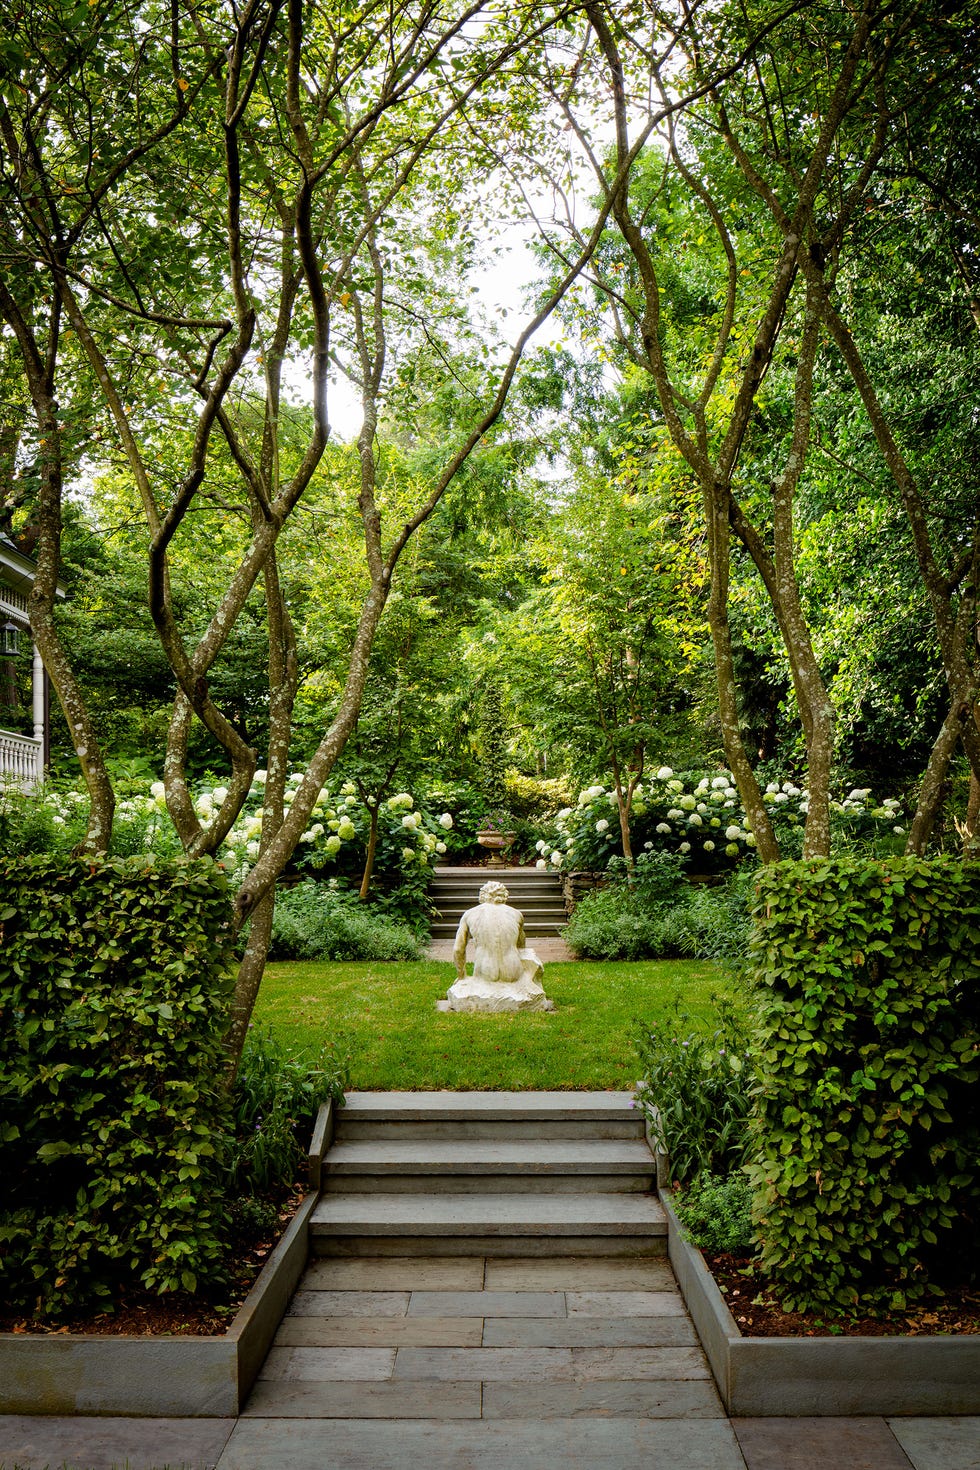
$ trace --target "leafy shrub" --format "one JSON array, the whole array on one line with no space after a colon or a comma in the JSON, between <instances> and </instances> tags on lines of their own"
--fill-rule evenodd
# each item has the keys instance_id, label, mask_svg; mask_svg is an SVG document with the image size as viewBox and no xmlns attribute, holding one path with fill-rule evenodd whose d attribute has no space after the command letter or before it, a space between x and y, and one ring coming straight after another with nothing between
<instances>
[{"instance_id":1,"label":"leafy shrub","mask_svg":"<svg viewBox=\"0 0 980 1470\"><path fill-rule=\"evenodd\" d=\"M62 794L50 786L36 787L28 793L8 785L0 790L0 851L9 856L51 852L69 852L85 834L87 802L73 793Z\"/></svg>"},{"instance_id":2,"label":"leafy shrub","mask_svg":"<svg viewBox=\"0 0 980 1470\"><path fill-rule=\"evenodd\" d=\"M341 1103L349 1077L349 1060L340 1048L323 1046L317 1053L303 1057L292 1056L267 1030L250 1028L233 1089L232 1102L233 1143L228 1170L228 1188L233 1195L270 1193L294 1181L309 1143L318 1108L328 1098Z\"/></svg>"},{"instance_id":3,"label":"leafy shrub","mask_svg":"<svg viewBox=\"0 0 980 1470\"><path fill-rule=\"evenodd\" d=\"M272 1234L277 1228L280 1213L278 1204L271 1200L250 1195L243 1195L233 1200L230 1207L231 1238L234 1245L247 1246L263 1235Z\"/></svg>"},{"instance_id":4,"label":"leafy shrub","mask_svg":"<svg viewBox=\"0 0 980 1470\"><path fill-rule=\"evenodd\" d=\"M633 960L660 954L662 947L663 922L655 915L643 912L626 886L618 884L610 887L595 889L584 897L576 906L568 924L562 931L563 939L577 955L602 960Z\"/></svg>"},{"instance_id":5,"label":"leafy shrub","mask_svg":"<svg viewBox=\"0 0 980 1470\"><path fill-rule=\"evenodd\" d=\"M637 1101L650 1121L652 1137L658 1148L669 1156L671 1178L682 1182L706 1173L727 1174L744 1164L749 1142L748 1122L751 1110L751 1072L746 1061L749 1043L747 1027L730 1005L723 1005L719 1028L709 1036L697 1030L681 1034L690 1018L678 1013L676 1027L653 1026L640 1032L636 1043L643 1071L637 1090Z\"/></svg>"},{"instance_id":6,"label":"leafy shrub","mask_svg":"<svg viewBox=\"0 0 980 1470\"><path fill-rule=\"evenodd\" d=\"M743 961L749 937L748 897L754 877L754 868L731 874L725 882L711 887L689 884L681 874L682 859L667 853L650 853L637 860L635 882L630 883L621 859L613 871L611 884L587 894L576 907L562 936L578 954L598 959L697 958L725 960L737 966Z\"/></svg>"},{"instance_id":7,"label":"leafy shrub","mask_svg":"<svg viewBox=\"0 0 980 1470\"><path fill-rule=\"evenodd\" d=\"M756 1161L752 1168L762 1265L793 1309L899 1307L931 1290L949 1263L973 1263L980 1208L980 1117L975 1104L980 1071L980 865L947 858L872 861L848 858L770 865L759 878L752 957L765 1001L757 1057Z\"/></svg>"},{"instance_id":8,"label":"leafy shrub","mask_svg":"<svg viewBox=\"0 0 980 1470\"><path fill-rule=\"evenodd\" d=\"M686 898L688 891L685 875L686 861L683 855L665 851L639 853L631 873L623 859L614 859L610 864L610 871L621 881L627 882L641 905L652 908L681 903Z\"/></svg>"},{"instance_id":9,"label":"leafy shrub","mask_svg":"<svg viewBox=\"0 0 980 1470\"><path fill-rule=\"evenodd\" d=\"M223 873L208 861L157 864L141 860L45 857L0 858L0 1093L3 1099L0 1150L4 1195L0 1224L0 1281L8 1304L52 1317L108 1299L126 1282L157 1290L195 1289L198 1278L221 1279L226 1223L221 1187L228 1145L228 1103L221 1084L229 991L230 906Z\"/></svg>"},{"instance_id":10,"label":"leafy shrub","mask_svg":"<svg viewBox=\"0 0 980 1470\"><path fill-rule=\"evenodd\" d=\"M328 960L414 960L422 957L422 945L411 929L386 917L374 908L361 902L357 895L333 885L306 881L282 891L277 896L270 955L273 959Z\"/></svg>"},{"instance_id":11,"label":"leafy shrub","mask_svg":"<svg viewBox=\"0 0 980 1470\"><path fill-rule=\"evenodd\" d=\"M754 1233L752 1216L752 1189L744 1172L738 1170L726 1176L702 1173L677 1195L675 1204L686 1238L702 1250L720 1253L744 1253L754 1245Z\"/></svg>"}]
</instances>

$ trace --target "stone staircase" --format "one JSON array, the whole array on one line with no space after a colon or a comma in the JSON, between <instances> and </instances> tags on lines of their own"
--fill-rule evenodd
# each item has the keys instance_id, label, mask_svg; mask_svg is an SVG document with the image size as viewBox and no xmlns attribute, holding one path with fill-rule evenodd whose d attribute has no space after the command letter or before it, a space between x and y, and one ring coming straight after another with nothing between
<instances>
[{"instance_id":1,"label":"stone staircase","mask_svg":"<svg viewBox=\"0 0 980 1470\"><path fill-rule=\"evenodd\" d=\"M642 1121L625 1093L431 1093L349 1094L323 1162L323 1190L313 1217L311 1258L220 1465L228 1470L263 1470L274 1464L305 1470L559 1470L634 1470L642 1464L688 1470L733 1470L744 1465L666 1256L666 1225Z\"/></svg>"},{"instance_id":2,"label":"stone staircase","mask_svg":"<svg viewBox=\"0 0 980 1470\"><path fill-rule=\"evenodd\" d=\"M461 867L439 866L433 874L428 895L438 913L430 928L433 941L454 938L461 914L477 904L480 886L492 879L503 882L509 891L509 904L524 914L526 938L556 938L568 919L559 876L553 871L527 867Z\"/></svg>"},{"instance_id":3,"label":"stone staircase","mask_svg":"<svg viewBox=\"0 0 980 1470\"><path fill-rule=\"evenodd\" d=\"M474 1256L661 1255L666 1251L666 1220L654 1192L655 1162L645 1139L643 1119L625 1093L435 1093L352 1093L338 1113L334 1141L324 1160L324 1191L311 1221L311 1249L318 1255Z\"/></svg>"}]
</instances>

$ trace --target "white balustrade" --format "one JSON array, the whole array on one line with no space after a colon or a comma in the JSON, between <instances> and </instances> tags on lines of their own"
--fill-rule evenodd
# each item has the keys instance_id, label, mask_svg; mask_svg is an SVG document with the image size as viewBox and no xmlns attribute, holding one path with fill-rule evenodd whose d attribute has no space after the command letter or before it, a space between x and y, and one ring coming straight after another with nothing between
<instances>
[{"instance_id":1,"label":"white balustrade","mask_svg":"<svg viewBox=\"0 0 980 1470\"><path fill-rule=\"evenodd\" d=\"M17 785L28 788L43 779L43 741L11 732L0 730L0 785Z\"/></svg>"}]
</instances>

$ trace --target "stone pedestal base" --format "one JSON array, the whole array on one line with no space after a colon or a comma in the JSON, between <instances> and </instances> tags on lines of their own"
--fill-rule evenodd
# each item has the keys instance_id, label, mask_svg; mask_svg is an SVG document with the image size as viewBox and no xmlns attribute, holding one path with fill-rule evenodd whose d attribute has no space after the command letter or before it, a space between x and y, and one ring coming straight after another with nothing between
<instances>
[{"instance_id":1,"label":"stone pedestal base","mask_svg":"<svg viewBox=\"0 0 980 1470\"><path fill-rule=\"evenodd\" d=\"M549 1011L554 1009L554 1004L546 995L537 978L541 973L543 967L532 949L518 950L521 961L521 975L513 982L491 981L472 975L457 979L448 992L445 999L437 1003L437 1009L444 1011L486 1012L493 1013L527 1011Z\"/></svg>"}]
</instances>

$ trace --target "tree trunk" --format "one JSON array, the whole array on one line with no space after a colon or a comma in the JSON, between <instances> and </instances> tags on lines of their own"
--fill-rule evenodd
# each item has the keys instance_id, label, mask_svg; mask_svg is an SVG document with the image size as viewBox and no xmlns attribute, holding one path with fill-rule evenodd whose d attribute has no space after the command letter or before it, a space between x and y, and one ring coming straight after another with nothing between
<instances>
[{"instance_id":1,"label":"tree trunk","mask_svg":"<svg viewBox=\"0 0 980 1470\"><path fill-rule=\"evenodd\" d=\"M377 841L379 811L377 801L373 805L369 807L369 834L365 862L359 892L360 901L367 901L373 871Z\"/></svg>"}]
</instances>

